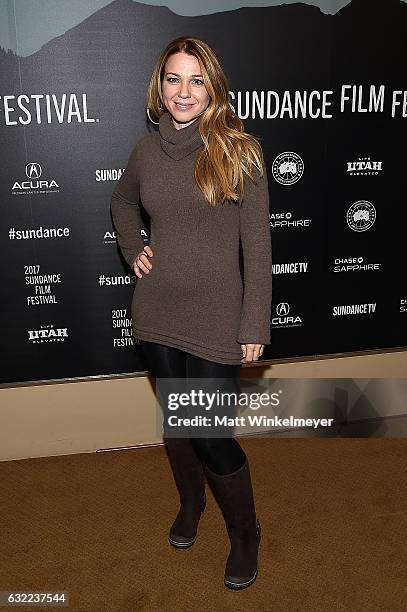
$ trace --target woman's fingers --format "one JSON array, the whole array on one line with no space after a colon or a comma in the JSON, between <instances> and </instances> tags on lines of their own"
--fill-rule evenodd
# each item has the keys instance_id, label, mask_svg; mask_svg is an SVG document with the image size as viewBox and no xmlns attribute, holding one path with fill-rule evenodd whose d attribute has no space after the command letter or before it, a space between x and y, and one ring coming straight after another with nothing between
<instances>
[{"instance_id":1,"label":"woman's fingers","mask_svg":"<svg viewBox=\"0 0 407 612\"><path fill-rule=\"evenodd\" d=\"M142 274L141 271L147 275L152 268L152 265L148 258L153 256L153 252L150 246L145 246L143 251L139 253L134 264L134 271L137 277L142 278Z\"/></svg>"},{"instance_id":2,"label":"woman's fingers","mask_svg":"<svg viewBox=\"0 0 407 612\"><path fill-rule=\"evenodd\" d=\"M149 262L148 257L145 253L141 253L136 261L136 262L139 266L145 273L149 273L149 270L152 269L152 264Z\"/></svg>"},{"instance_id":3,"label":"woman's fingers","mask_svg":"<svg viewBox=\"0 0 407 612\"><path fill-rule=\"evenodd\" d=\"M147 268L152 269L152 265L148 258L148 256L151 257L153 256L153 252L150 246L145 246L144 249L145 253L143 251L140 255L141 258L143 258L142 261L147 267ZM148 254L146 256L145 252L146 253Z\"/></svg>"},{"instance_id":4,"label":"woman's fingers","mask_svg":"<svg viewBox=\"0 0 407 612\"><path fill-rule=\"evenodd\" d=\"M241 346L243 354L243 358L240 363L246 363L254 361L257 361L262 354L263 353L264 345L260 344L242 344Z\"/></svg>"}]
</instances>

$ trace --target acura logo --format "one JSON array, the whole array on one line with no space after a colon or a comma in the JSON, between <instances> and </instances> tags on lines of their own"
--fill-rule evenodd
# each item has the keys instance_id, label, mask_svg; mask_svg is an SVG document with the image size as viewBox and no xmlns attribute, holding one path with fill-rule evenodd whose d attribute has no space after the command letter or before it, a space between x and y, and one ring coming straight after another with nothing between
<instances>
[{"instance_id":1,"label":"acura logo","mask_svg":"<svg viewBox=\"0 0 407 612\"><path fill-rule=\"evenodd\" d=\"M42 168L39 163L31 162L25 165L25 173L28 180L19 181L15 181L12 187L12 191L17 194L28 193L33 193L37 190L41 190L40 194L51 193L59 193L59 185L54 179L48 180L39 178L42 176Z\"/></svg>"},{"instance_id":2,"label":"acura logo","mask_svg":"<svg viewBox=\"0 0 407 612\"><path fill-rule=\"evenodd\" d=\"M290 311L290 307L288 303L281 302L277 305L276 312L278 316L284 316L288 315Z\"/></svg>"},{"instance_id":3,"label":"acura logo","mask_svg":"<svg viewBox=\"0 0 407 612\"><path fill-rule=\"evenodd\" d=\"M40 164L31 162L27 164L25 168L26 176L30 179L34 178L37 179L42 175L42 169L40 165Z\"/></svg>"}]
</instances>

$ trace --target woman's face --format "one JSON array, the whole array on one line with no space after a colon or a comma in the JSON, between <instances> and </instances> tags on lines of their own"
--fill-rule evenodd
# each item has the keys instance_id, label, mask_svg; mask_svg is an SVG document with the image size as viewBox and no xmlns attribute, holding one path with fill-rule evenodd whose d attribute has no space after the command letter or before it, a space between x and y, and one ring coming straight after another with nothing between
<instances>
[{"instance_id":1,"label":"woman's face","mask_svg":"<svg viewBox=\"0 0 407 612\"><path fill-rule=\"evenodd\" d=\"M185 53L179 52L170 56L165 64L164 77L162 83L162 92L166 108L172 116L175 127L180 129L188 125L201 113L207 108L210 99L204 84L198 59L194 56L189 55Z\"/></svg>"}]
</instances>

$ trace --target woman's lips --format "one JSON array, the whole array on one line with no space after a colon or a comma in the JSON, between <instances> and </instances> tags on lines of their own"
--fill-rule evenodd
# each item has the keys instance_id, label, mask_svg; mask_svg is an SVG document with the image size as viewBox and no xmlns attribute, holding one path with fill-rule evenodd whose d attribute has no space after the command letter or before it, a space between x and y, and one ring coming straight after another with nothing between
<instances>
[{"instance_id":1,"label":"woman's lips","mask_svg":"<svg viewBox=\"0 0 407 612\"><path fill-rule=\"evenodd\" d=\"M176 102L175 103L176 107L180 109L181 110L186 110L192 107L194 105L192 104L180 104Z\"/></svg>"}]
</instances>

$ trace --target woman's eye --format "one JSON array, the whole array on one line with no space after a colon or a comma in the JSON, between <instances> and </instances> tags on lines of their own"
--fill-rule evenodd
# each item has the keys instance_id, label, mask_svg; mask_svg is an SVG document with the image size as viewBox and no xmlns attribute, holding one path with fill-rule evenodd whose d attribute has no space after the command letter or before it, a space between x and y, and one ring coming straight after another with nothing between
<instances>
[{"instance_id":1,"label":"woman's eye","mask_svg":"<svg viewBox=\"0 0 407 612\"><path fill-rule=\"evenodd\" d=\"M193 79L193 82L197 83L199 85L203 85L203 80L199 79ZM173 82L179 80L175 77L168 77L168 82L173 83Z\"/></svg>"}]
</instances>

